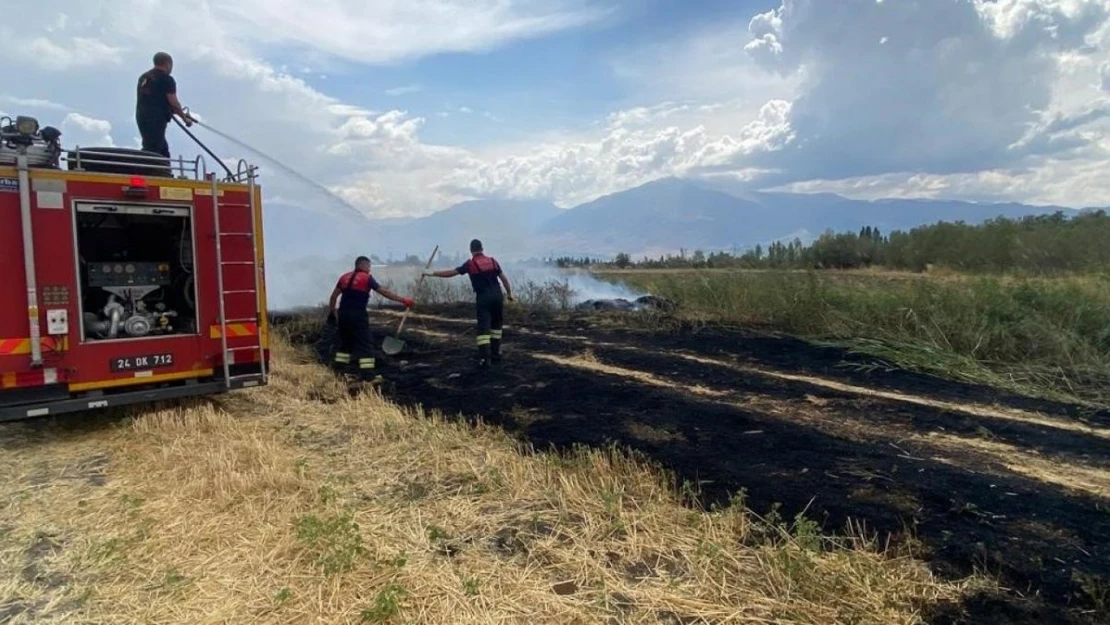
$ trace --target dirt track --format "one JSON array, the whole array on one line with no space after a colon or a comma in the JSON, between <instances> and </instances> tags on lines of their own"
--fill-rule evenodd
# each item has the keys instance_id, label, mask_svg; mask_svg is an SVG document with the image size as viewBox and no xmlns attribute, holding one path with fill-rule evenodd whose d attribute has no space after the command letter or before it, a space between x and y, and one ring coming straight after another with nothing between
<instances>
[{"instance_id":1,"label":"dirt track","mask_svg":"<svg viewBox=\"0 0 1110 625\"><path fill-rule=\"evenodd\" d=\"M923 544L925 558L944 575L964 575L977 568L999 576L1012 593L1004 598L980 596L965 605L974 623L1093 623L1106 622L1110 585L1110 414L1021 398L905 372L844 367L852 359L841 352L790 339L721 332L646 332L602 326L579 319L507 328L505 362L491 374L473 371L474 334L467 307L411 316L406 328L407 351L394 362L378 357L389 383L387 394L397 401L501 425L539 448L615 444L638 450L701 488L707 503L724 502L743 488L750 508L764 515L777 504L787 522L803 511L830 532L841 531L848 522L863 523L868 530L901 536L907 527ZM396 314L378 311L374 316L376 339L396 330ZM934 623L964 622L952 614L937 614ZM327 351L326 336L316 348Z\"/></svg>"}]
</instances>

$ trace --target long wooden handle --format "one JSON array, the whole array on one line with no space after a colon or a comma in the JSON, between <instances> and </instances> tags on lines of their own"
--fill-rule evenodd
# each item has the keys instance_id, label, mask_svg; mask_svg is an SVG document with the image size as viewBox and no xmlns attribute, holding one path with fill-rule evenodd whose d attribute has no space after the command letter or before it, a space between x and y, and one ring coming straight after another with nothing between
<instances>
[{"instance_id":1,"label":"long wooden handle","mask_svg":"<svg viewBox=\"0 0 1110 625\"><path fill-rule=\"evenodd\" d=\"M406 308L398 328L397 335L399 336L409 313L412 308ZM438 250L438 245L436 245L425 266L425 272L429 269ZM419 289L425 277L422 271L416 287L415 292L419 292Z\"/></svg>"}]
</instances>

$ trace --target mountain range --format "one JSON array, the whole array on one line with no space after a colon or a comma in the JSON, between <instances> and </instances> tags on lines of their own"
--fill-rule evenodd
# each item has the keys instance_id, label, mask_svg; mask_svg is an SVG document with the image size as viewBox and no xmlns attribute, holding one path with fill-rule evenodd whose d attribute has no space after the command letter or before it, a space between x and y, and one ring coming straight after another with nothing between
<instances>
[{"instance_id":1,"label":"mountain range","mask_svg":"<svg viewBox=\"0 0 1110 625\"><path fill-rule=\"evenodd\" d=\"M490 253L506 260L581 255L609 257L623 251L637 258L688 250L740 250L756 245L797 238L808 243L826 230L845 231L871 226L887 232L943 221L979 223L999 216L1013 218L1061 211L1077 215L1077 209L1055 206L917 199L855 200L832 194L801 194L726 190L688 179L664 178L565 210L545 201L489 200L466 201L424 217L405 220L359 220L355 218L320 218L302 208L277 204L268 207L265 227L268 252L287 258L332 253L365 253L384 258L400 258L412 254L424 258L437 244L445 255L466 255L470 238L481 238Z\"/></svg>"}]
</instances>

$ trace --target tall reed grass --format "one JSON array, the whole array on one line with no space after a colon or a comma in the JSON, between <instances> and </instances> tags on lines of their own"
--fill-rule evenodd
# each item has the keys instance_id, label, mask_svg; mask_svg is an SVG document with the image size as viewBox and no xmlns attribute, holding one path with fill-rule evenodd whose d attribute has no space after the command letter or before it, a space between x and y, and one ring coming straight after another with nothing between
<instances>
[{"instance_id":1,"label":"tall reed grass","mask_svg":"<svg viewBox=\"0 0 1110 625\"><path fill-rule=\"evenodd\" d=\"M1110 277L1093 275L1052 278L972 277L914 278L845 272L747 271L717 272L659 272L643 271L608 276L677 301L682 317L706 322L746 326L841 342L895 364L964 380L997 385L1040 396L1084 400L1104 405L1110 400Z\"/></svg>"}]
</instances>

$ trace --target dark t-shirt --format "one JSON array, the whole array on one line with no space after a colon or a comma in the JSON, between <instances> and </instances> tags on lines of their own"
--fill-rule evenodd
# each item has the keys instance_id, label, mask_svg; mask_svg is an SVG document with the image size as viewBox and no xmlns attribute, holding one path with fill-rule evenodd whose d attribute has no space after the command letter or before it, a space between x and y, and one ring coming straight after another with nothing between
<instances>
[{"instance_id":1,"label":"dark t-shirt","mask_svg":"<svg viewBox=\"0 0 1110 625\"><path fill-rule=\"evenodd\" d=\"M353 271L343 274L338 280L336 285L341 291L341 298L338 310L343 311L358 311L365 312L368 305L371 291L380 290L380 285L370 273L359 271Z\"/></svg>"},{"instance_id":2,"label":"dark t-shirt","mask_svg":"<svg viewBox=\"0 0 1110 625\"><path fill-rule=\"evenodd\" d=\"M500 286L498 278L502 273L502 269L494 258L478 253L469 260L455 269L459 275L468 275L475 293L479 296L494 293L500 293Z\"/></svg>"},{"instance_id":3,"label":"dark t-shirt","mask_svg":"<svg viewBox=\"0 0 1110 625\"><path fill-rule=\"evenodd\" d=\"M143 120L156 121L169 121L172 115L167 95L176 93L176 83L173 77L159 68L152 68L140 76L137 85L136 117Z\"/></svg>"}]
</instances>

